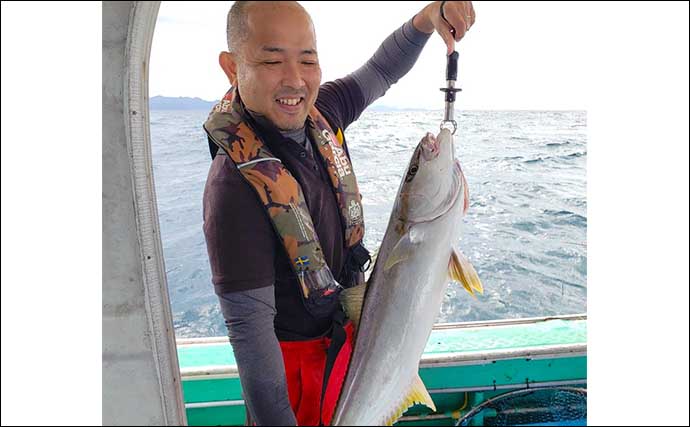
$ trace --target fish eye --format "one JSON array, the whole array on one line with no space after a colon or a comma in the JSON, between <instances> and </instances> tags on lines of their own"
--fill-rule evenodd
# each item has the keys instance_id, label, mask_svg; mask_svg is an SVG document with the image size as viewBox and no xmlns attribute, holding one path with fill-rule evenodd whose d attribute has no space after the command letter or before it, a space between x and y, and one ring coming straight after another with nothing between
<instances>
[{"instance_id":1,"label":"fish eye","mask_svg":"<svg viewBox=\"0 0 690 427\"><path fill-rule=\"evenodd\" d=\"M410 166L410 167L405 178L405 182L409 182L413 179L416 174L418 170L418 165L416 164L414 164Z\"/></svg>"}]
</instances>

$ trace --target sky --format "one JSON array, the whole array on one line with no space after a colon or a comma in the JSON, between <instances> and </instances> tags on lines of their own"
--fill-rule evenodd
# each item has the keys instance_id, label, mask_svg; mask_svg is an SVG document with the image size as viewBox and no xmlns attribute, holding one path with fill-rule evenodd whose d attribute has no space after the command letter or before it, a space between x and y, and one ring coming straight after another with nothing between
<instances>
[{"instance_id":1,"label":"sky","mask_svg":"<svg viewBox=\"0 0 690 427\"><path fill-rule=\"evenodd\" d=\"M460 54L457 86L463 89L456 102L456 109L514 110L588 110L588 82L596 68L593 63L593 50L604 49L597 41L606 25L601 16L625 15L617 12L625 8L612 3L544 2L489 2L475 1L474 5L477 17L475 24L455 48ZM218 54L226 48L226 16L232 2L162 2L152 44L149 95L200 97L207 100L216 100L224 94L228 86L227 79L218 64ZM386 37L423 8L429 2L324 2L306 1L300 2L311 15L315 26L319 54L323 75L323 82L341 77L357 69L369 59ZM443 108L443 95L439 90L445 83L445 46L439 34L433 34L412 70L374 104L394 107L434 109Z\"/></svg>"}]
</instances>

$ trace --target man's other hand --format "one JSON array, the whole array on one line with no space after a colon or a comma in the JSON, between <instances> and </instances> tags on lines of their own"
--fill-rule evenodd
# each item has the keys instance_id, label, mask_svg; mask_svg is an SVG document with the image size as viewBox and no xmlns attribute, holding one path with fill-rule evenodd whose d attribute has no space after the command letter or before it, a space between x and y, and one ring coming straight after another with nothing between
<instances>
[{"instance_id":1,"label":"man's other hand","mask_svg":"<svg viewBox=\"0 0 690 427\"><path fill-rule=\"evenodd\" d=\"M437 1L428 5L413 18L413 25L420 31L429 34L436 30L447 45L447 53L450 54L455 50L455 42L460 41L475 22L475 12L471 1Z\"/></svg>"}]
</instances>

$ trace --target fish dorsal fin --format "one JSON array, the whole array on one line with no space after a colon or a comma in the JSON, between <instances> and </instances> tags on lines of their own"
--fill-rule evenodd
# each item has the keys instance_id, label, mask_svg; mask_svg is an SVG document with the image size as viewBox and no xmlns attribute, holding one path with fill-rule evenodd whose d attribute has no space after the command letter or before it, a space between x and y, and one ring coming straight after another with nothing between
<instances>
[{"instance_id":1,"label":"fish dorsal fin","mask_svg":"<svg viewBox=\"0 0 690 427\"><path fill-rule=\"evenodd\" d=\"M352 321L356 330L358 330L358 326L361 314L366 288L366 283L345 289L340 293L340 301L348 318Z\"/></svg>"},{"instance_id":2,"label":"fish dorsal fin","mask_svg":"<svg viewBox=\"0 0 690 427\"><path fill-rule=\"evenodd\" d=\"M459 250L453 249L451 252L451 256L449 262L449 272L451 279L461 283L467 292L476 297L475 292L476 291L483 295L483 287L476 271L467 258Z\"/></svg>"},{"instance_id":3,"label":"fish dorsal fin","mask_svg":"<svg viewBox=\"0 0 690 427\"><path fill-rule=\"evenodd\" d=\"M412 229L402 236L400 240L396 244L391 251L384 265L384 271L391 269L395 265L411 257L414 251L415 243Z\"/></svg>"},{"instance_id":4,"label":"fish dorsal fin","mask_svg":"<svg viewBox=\"0 0 690 427\"><path fill-rule=\"evenodd\" d=\"M416 404L420 404L424 405L435 412L436 408L434 403L429 394L423 382L417 373L416 374L411 386L403 400L395 409L391 416L386 419L385 425L390 426L394 423L411 407Z\"/></svg>"}]
</instances>

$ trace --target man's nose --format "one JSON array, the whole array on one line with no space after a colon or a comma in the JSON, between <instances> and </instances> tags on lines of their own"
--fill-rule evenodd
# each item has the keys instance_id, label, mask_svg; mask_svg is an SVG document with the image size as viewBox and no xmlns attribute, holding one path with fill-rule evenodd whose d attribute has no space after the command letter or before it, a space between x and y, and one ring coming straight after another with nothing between
<instances>
[{"instance_id":1,"label":"man's nose","mask_svg":"<svg viewBox=\"0 0 690 427\"><path fill-rule=\"evenodd\" d=\"M285 65L283 69L283 80L282 84L285 86L295 88L301 88L305 86L305 84L300 68L300 63L291 61L286 61Z\"/></svg>"}]
</instances>

